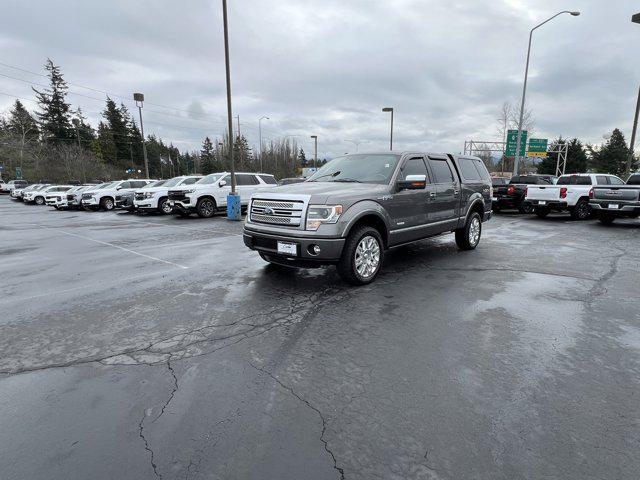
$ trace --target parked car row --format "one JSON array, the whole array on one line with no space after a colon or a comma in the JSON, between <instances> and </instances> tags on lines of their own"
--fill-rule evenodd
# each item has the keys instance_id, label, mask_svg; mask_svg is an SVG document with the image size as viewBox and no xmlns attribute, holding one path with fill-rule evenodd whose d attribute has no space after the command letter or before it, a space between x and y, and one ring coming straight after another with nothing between
<instances>
[{"instance_id":1,"label":"parked car row","mask_svg":"<svg viewBox=\"0 0 640 480\"><path fill-rule=\"evenodd\" d=\"M617 218L637 218L640 214L640 173L632 174L625 183L620 177L609 174L577 173L563 175L557 178L543 175L528 175L514 176L506 184L505 179L494 179L493 210L498 211L511 208L516 209L521 213L533 213L543 219L552 212L567 212L574 220L585 220L594 216L607 225Z\"/></svg>"},{"instance_id":2,"label":"parked car row","mask_svg":"<svg viewBox=\"0 0 640 480\"><path fill-rule=\"evenodd\" d=\"M228 171L203 175L186 175L163 180L141 179L122 180L98 184L68 185L37 184L27 185L14 183L9 195L15 200L38 205L49 205L58 210L68 209L101 210L109 211L117 209L140 212L157 212L163 214L189 215L193 213L206 218L211 217L217 212L226 208L227 195L231 192L231 175ZM241 198L241 205L246 207L252 194L263 189L278 185L274 176L269 174L236 172L236 189Z\"/></svg>"}]
</instances>

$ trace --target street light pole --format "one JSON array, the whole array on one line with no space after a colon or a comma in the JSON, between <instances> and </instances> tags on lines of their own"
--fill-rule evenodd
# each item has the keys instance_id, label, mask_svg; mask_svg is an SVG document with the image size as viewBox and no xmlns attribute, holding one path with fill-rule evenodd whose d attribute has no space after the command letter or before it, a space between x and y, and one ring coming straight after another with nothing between
<instances>
[{"instance_id":1,"label":"street light pole","mask_svg":"<svg viewBox=\"0 0 640 480\"><path fill-rule=\"evenodd\" d=\"M513 174L514 176L518 174L518 170L520 158L520 153L522 137L522 131L525 103L530 57L533 32L545 24L562 14L567 13L573 16L579 16L581 12L575 11L566 11L566 10L558 13L532 28L530 32L529 39L526 62L525 74L519 119L518 126L518 131Z\"/></svg>"},{"instance_id":2,"label":"street light pole","mask_svg":"<svg viewBox=\"0 0 640 480\"><path fill-rule=\"evenodd\" d=\"M263 172L263 168L262 149L262 139L261 126L261 122L264 118L265 119L269 120L269 117L265 116L262 116L259 120L259 146L260 166L260 171Z\"/></svg>"},{"instance_id":3,"label":"street light pole","mask_svg":"<svg viewBox=\"0 0 640 480\"><path fill-rule=\"evenodd\" d=\"M228 27L227 4L227 0L222 0L225 55L226 79L227 113L228 119L228 138L229 144L228 149L228 153L230 161L231 185L231 191L227 198L227 217L231 220L240 220L241 214L240 198L236 193L236 187L235 168L233 146L233 116L232 111L231 88L230 65L229 48ZM237 135L240 136L239 130Z\"/></svg>"},{"instance_id":4,"label":"street light pole","mask_svg":"<svg viewBox=\"0 0 640 480\"><path fill-rule=\"evenodd\" d=\"M318 138L317 135L312 135L311 138L314 139L314 167L317 172L317 142Z\"/></svg>"},{"instance_id":5,"label":"street light pole","mask_svg":"<svg viewBox=\"0 0 640 480\"><path fill-rule=\"evenodd\" d=\"M139 114L141 134L142 140L143 152L145 171L145 178L149 179L149 173L148 160L145 140L143 122L142 114L142 110L144 99L144 94L140 93L134 93L133 96L135 103L139 110Z\"/></svg>"},{"instance_id":6,"label":"street light pole","mask_svg":"<svg viewBox=\"0 0 640 480\"><path fill-rule=\"evenodd\" d=\"M394 117L394 109L391 107L386 107L381 110L384 112L389 112L391 113L390 124L390 151L394 150L393 149L393 137Z\"/></svg>"},{"instance_id":7,"label":"street light pole","mask_svg":"<svg viewBox=\"0 0 640 480\"><path fill-rule=\"evenodd\" d=\"M631 138L630 143L630 152L629 157L627 163L627 173L631 175L632 168L633 166L634 150L637 128L640 111L640 88L639 90L634 119ZM632 22L635 23L640 24L640 13L637 13L632 16Z\"/></svg>"}]
</instances>

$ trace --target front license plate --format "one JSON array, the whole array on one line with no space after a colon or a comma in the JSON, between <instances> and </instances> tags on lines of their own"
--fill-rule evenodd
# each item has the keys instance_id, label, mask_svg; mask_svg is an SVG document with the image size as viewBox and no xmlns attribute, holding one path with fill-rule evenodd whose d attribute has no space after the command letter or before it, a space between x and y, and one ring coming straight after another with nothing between
<instances>
[{"instance_id":1,"label":"front license plate","mask_svg":"<svg viewBox=\"0 0 640 480\"><path fill-rule=\"evenodd\" d=\"M546 201L539 201L539 205L546 205Z\"/></svg>"},{"instance_id":2,"label":"front license plate","mask_svg":"<svg viewBox=\"0 0 640 480\"><path fill-rule=\"evenodd\" d=\"M611 209L618 209L619 205L617 204L609 204L608 208Z\"/></svg>"},{"instance_id":3,"label":"front license plate","mask_svg":"<svg viewBox=\"0 0 640 480\"><path fill-rule=\"evenodd\" d=\"M278 241L277 244L277 249L278 253L290 255L297 255L297 245L294 243L282 242Z\"/></svg>"}]
</instances>

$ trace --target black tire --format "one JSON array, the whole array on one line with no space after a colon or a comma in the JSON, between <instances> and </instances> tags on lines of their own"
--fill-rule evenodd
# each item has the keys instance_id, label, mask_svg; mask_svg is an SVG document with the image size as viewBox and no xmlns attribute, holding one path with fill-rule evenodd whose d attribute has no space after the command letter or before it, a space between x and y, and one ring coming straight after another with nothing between
<instances>
[{"instance_id":1,"label":"black tire","mask_svg":"<svg viewBox=\"0 0 640 480\"><path fill-rule=\"evenodd\" d=\"M534 211L535 214L540 218L545 218L549 215L550 211L550 207L536 207Z\"/></svg>"},{"instance_id":2,"label":"black tire","mask_svg":"<svg viewBox=\"0 0 640 480\"><path fill-rule=\"evenodd\" d=\"M196 207L197 214L202 218L210 218L214 216L217 210L217 206L215 200L209 197L206 197L198 200Z\"/></svg>"},{"instance_id":3,"label":"black tire","mask_svg":"<svg viewBox=\"0 0 640 480\"><path fill-rule=\"evenodd\" d=\"M527 202L523 202L518 208L519 213L524 214L529 214L533 213L534 209L533 205L531 203Z\"/></svg>"},{"instance_id":4,"label":"black tire","mask_svg":"<svg viewBox=\"0 0 640 480\"><path fill-rule=\"evenodd\" d=\"M43 206L45 202L44 197L40 196L36 196L34 200L35 204L41 206L42 204Z\"/></svg>"},{"instance_id":5,"label":"black tire","mask_svg":"<svg viewBox=\"0 0 640 480\"><path fill-rule=\"evenodd\" d=\"M165 214L165 215L173 213L173 208L169 205L169 201L168 198L161 198L158 205L158 210L161 214Z\"/></svg>"},{"instance_id":6,"label":"black tire","mask_svg":"<svg viewBox=\"0 0 640 480\"><path fill-rule=\"evenodd\" d=\"M607 214L599 214L598 219L602 224L607 225L611 225L615 221L615 217L611 215Z\"/></svg>"},{"instance_id":7,"label":"black tire","mask_svg":"<svg viewBox=\"0 0 640 480\"><path fill-rule=\"evenodd\" d=\"M476 248L480 241L482 229L482 220L480 214L477 212L472 212L468 217L464 227L455 230L455 238L458 248L462 250L472 250Z\"/></svg>"},{"instance_id":8,"label":"black tire","mask_svg":"<svg viewBox=\"0 0 640 480\"><path fill-rule=\"evenodd\" d=\"M337 265L337 270L341 278L349 284L358 286L371 283L378 275L384 259L384 245L380 232L374 228L364 225L351 230L346 240L341 257ZM359 258L360 265L357 264Z\"/></svg>"},{"instance_id":9,"label":"black tire","mask_svg":"<svg viewBox=\"0 0 640 480\"><path fill-rule=\"evenodd\" d=\"M587 200L583 199L580 199L575 206L571 211L571 218L575 220L587 220L591 215L591 209Z\"/></svg>"},{"instance_id":10,"label":"black tire","mask_svg":"<svg viewBox=\"0 0 640 480\"><path fill-rule=\"evenodd\" d=\"M115 205L114 200L110 197L105 197L100 200L100 207L105 210L110 211L114 209Z\"/></svg>"}]
</instances>

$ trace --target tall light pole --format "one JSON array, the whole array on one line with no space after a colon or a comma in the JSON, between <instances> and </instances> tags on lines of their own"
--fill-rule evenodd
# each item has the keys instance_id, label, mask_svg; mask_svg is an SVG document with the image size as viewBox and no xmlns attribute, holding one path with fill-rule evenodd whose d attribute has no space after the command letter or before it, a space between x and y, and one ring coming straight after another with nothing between
<instances>
[{"instance_id":1,"label":"tall light pole","mask_svg":"<svg viewBox=\"0 0 640 480\"><path fill-rule=\"evenodd\" d=\"M259 147L260 163L260 167L261 173L263 170L262 149L262 140L261 125L261 121L264 119L270 120L268 116L262 116L259 120Z\"/></svg>"},{"instance_id":2,"label":"tall light pole","mask_svg":"<svg viewBox=\"0 0 640 480\"><path fill-rule=\"evenodd\" d=\"M627 163L627 173L630 174L632 170L634 154L634 149L637 129L638 121L640 113L640 88L639 90L634 119L631 138L630 143L630 152L629 157ZM632 15L632 22L635 23L640 24L640 13Z\"/></svg>"},{"instance_id":3,"label":"tall light pole","mask_svg":"<svg viewBox=\"0 0 640 480\"><path fill-rule=\"evenodd\" d=\"M139 114L141 134L142 141L144 162L145 170L145 178L149 178L148 160L145 139L144 131L142 114L142 110L144 99L144 94L140 93L134 93L133 96L135 103L139 110Z\"/></svg>"},{"instance_id":4,"label":"tall light pole","mask_svg":"<svg viewBox=\"0 0 640 480\"><path fill-rule=\"evenodd\" d=\"M345 139L342 141L352 143L355 145L356 149L356 153L360 152L359 151L359 145L363 143L370 143L367 141L360 141L348 139Z\"/></svg>"},{"instance_id":5,"label":"tall light pole","mask_svg":"<svg viewBox=\"0 0 640 480\"><path fill-rule=\"evenodd\" d=\"M230 162L231 184L231 191L227 198L227 217L231 220L240 220L241 214L240 198L236 193L236 187L235 170L233 146L233 117L232 112L231 87L229 49L228 29L227 0L222 0L223 14L223 27L224 33L225 55L226 79L227 110L228 122L228 142L229 140L228 153Z\"/></svg>"},{"instance_id":6,"label":"tall light pole","mask_svg":"<svg viewBox=\"0 0 640 480\"><path fill-rule=\"evenodd\" d=\"M312 135L310 138L314 139L314 167L317 172L317 144L318 136L316 135Z\"/></svg>"},{"instance_id":7,"label":"tall light pole","mask_svg":"<svg viewBox=\"0 0 640 480\"><path fill-rule=\"evenodd\" d=\"M390 112L391 115L390 120L390 151L394 150L393 149L393 136L394 116L394 109L391 107L384 107L381 112Z\"/></svg>"},{"instance_id":8,"label":"tall light pole","mask_svg":"<svg viewBox=\"0 0 640 480\"><path fill-rule=\"evenodd\" d=\"M579 16L581 12L575 11L566 11L566 10L558 13L532 28L530 32L529 39L526 61L525 75L523 89L519 119L516 149L514 163L514 168L513 172L514 176L518 174L522 136L522 130L525 105L525 101L529 67L532 38L533 32L537 29L560 15L567 13L573 16Z\"/></svg>"}]
</instances>

